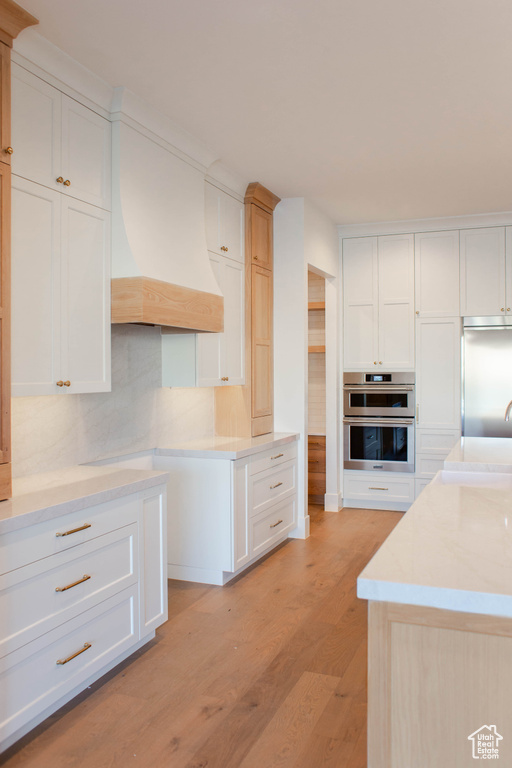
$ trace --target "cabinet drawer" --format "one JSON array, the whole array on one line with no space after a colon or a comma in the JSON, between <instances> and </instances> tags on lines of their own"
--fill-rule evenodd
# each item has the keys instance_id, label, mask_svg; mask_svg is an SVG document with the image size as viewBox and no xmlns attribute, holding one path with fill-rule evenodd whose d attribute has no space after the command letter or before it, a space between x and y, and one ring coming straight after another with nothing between
<instances>
[{"instance_id":1,"label":"cabinet drawer","mask_svg":"<svg viewBox=\"0 0 512 768\"><path fill-rule=\"evenodd\" d=\"M363 500L371 500L404 502L413 501L414 497L414 478L396 478L389 472L387 476L375 475L368 475L365 473L364 477L344 475L344 496L346 499Z\"/></svg>"},{"instance_id":2,"label":"cabinet drawer","mask_svg":"<svg viewBox=\"0 0 512 768\"><path fill-rule=\"evenodd\" d=\"M444 460L446 456L445 453L437 456L428 454L426 455L417 455L416 460L416 476L423 478L433 478L436 473L444 468Z\"/></svg>"},{"instance_id":3,"label":"cabinet drawer","mask_svg":"<svg viewBox=\"0 0 512 768\"><path fill-rule=\"evenodd\" d=\"M137 582L138 542L136 523L79 546L79 550L71 549L16 570L0 577L0 616L9 617L8 622L0 623L0 657L13 651L133 584Z\"/></svg>"},{"instance_id":4,"label":"cabinet drawer","mask_svg":"<svg viewBox=\"0 0 512 768\"><path fill-rule=\"evenodd\" d=\"M252 533L252 555L256 556L264 551L295 527L296 523L296 497L294 496L274 506L260 515L252 519L251 523Z\"/></svg>"},{"instance_id":5,"label":"cabinet drawer","mask_svg":"<svg viewBox=\"0 0 512 768\"><path fill-rule=\"evenodd\" d=\"M93 506L38 524L0 536L0 572L7 572L83 543L116 529L136 522L141 501L132 497Z\"/></svg>"},{"instance_id":6,"label":"cabinet drawer","mask_svg":"<svg viewBox=\"0 0 512 768\"><path fill-rule=\"evenodd\" d=\"M251 478L250 483L249 495L250 503L250 512L251 516L259 513L276 502L281 498L296 491L296 462L289 462L261 473Z\"/></svg>"},{"instance_id":7,"label":"cabinet drawer","mask_svg":"<svg viewBox=\"0 0 512 768\"><path fill-rule=\"evenodd\" d=\"M249 466L249 474L253 475L280 464L296 459L297 455L297 441L259 453L253 456Z\"/></svg>"},{"instance_id":8,"label":"cabinet drawer","mask_svg":"<svg viewBox=\"0 0 512 768\"><path fill-rule=\"evenodd\" d=\"M424 430L418 429L416 433L416 450L418 454L441 453L448 454L460 438L460 431L430 432Z\"/></svg>"},{"instance_id":9,"label":"cabinet drawer","mask_svg":"<svg viewBox=\"0 0 512 768\"><path fill-rule=\"evenodd\" d=\"M11 734L61 697L71 691L135 644L138 639L137 586L123 592L55 630L32 642L0 660L0 689L5 693L0 698L0 740ZM70 659L65 665L56 663ZM85 650L85 644L91 645Z\"/></svg>"}]
</instances>

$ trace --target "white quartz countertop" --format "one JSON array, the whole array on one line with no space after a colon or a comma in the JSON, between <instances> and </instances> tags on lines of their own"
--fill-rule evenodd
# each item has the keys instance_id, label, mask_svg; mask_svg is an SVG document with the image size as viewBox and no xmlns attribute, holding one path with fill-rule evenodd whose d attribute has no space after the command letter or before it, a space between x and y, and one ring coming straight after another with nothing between
<instances>
[{"instance_id":1,"label":"white quartz countertop","mask_svg":"<svg viewBox=\"0 0 512 768\"><path fill-rule=\"evenodd\" d=\"M217 436L189 441L184 441L167 446L159 447L155 450L156 455L180 457L239 459L260 452L296 441L300 436L296 433L271 433L251 438L242 438Z\"/></svg>"},{"instance_id":2,"label":"white quartz countertop","mask_svg":"<svg viewBox=\"0 0 512 768\"><path fill-rule=\"evenodd\" d=\"M364 599L434 607L455 611L512 617L512 490L439 484L427 486L360 575L358 579L358 596Z\"/></svg>"},{"instance_id":3,"label":"white quartz countertop","mask_svg":"<svg viewBox=\"0 0 512 768\"><path fill-rule=\"evenodd\" d=\"M481 472L512 472L512 438L463 437L454 447L445 460L444 464L445 470L456 471Z\"/></svg>"},{"instance_id":4,"label":"white quartz countertop","mask_svg":"<svg viewBox=\"0 0 512 768\"><path fill-rule=\"evenodd\" d=\"M60 470L13 480L13 498L0 503L0 534L10 532L90 506L122 497L149 488L166 483L169 475L165 472L148 470L117 469L113 466L100 467L90 466L74 466Z\"/></svg>"}]
</instances>

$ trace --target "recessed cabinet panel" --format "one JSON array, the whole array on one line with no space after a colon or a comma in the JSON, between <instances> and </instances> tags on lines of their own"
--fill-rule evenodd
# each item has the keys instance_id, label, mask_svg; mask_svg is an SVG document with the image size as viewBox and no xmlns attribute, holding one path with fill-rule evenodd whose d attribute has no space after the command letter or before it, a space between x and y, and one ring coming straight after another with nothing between
<instances>
[{"instance_id":1,"label":"recessed cabinet panel","mask_svg":"<svg viewBox=\"0 0 512 768\"><path fill-rule=\"evenodd\" d=\"M9 165L11 164L11 155L7 150L11 145L11 51L7 44L0 43L0 145L1 161Z\"/></svg>"},{"instance_id":2,"label":"recessed cabinet panel","mask_svg":"<svg viewBox=\"0 0 512 768\"><path fill-rule=\"evenodd\" d=\"M54 189L59 188L55 180L61 173L61 93L40 79L13 63L12 68L12 138L14 153L12 157L12 173Z\"/></svg>"},{"instance_id":3,"label":"recessed cabinet panel","mask_svg":"<svg viewBox=\"0 0 512 768\"><path fill-rule=\"evenodd\" d=\"M462 230L460 234L461 276L461 311L464 316L483 316L502 315L507 312L507 307L505 289L505 229L500 227L482 229ZM512 307L509 302L508 307Z\"/></svg>"},{"instance_id":4,"label":"recessed cabinet panel","mask_svg":"<svg viewBox=\"0 0 512 768\"><path fill-rule=\"evenodd\" d=\"M71 184L65 189L69 195L105 209L110 210L110 193L111 134L110 123L99 115L75 101L63 95L62 101L62 174Z\"/></svg>"},{"instance_id":5,"label":"recessed cabinet panel","mask_svg":"<svg viewBox=\"0 0 512 768\"><path fill-rule=\"evenodd\" d=\"M197 386L216 386L220 384L221 375L221 356L222 338L223 334L219 333L198 333L197 338ZM210 263L219 287L222 292L221 277L222 266L220 258L210 254ZM224 299L224 324L227 328L225 309L226 309L226 299Z\"/></svg>"},{"instance_id":6,"label":"recessed cabinet panel","mask_svg":"<svg viewBox=\"0 0 512 768\"><path fill-rule=\"evenodd\" d=\"M251 239L252 244L251 249L251 258L253 263L261 267L272 269L272 264L273 244L272 233L273 222L272 215L252 204L250 214L252 218Z\"/></svg>"},{"instance_id":7,"label":"recessed cabinet panel","mask_svg":"<svg viewBox=\"0 0 512 768\"><path fill-rule=\"evenodd\" d=\"M345 308L344 340L345 368L363 369L373 367L377 362L377 357L375 329L377 322L375 305L354 305Z\"/></svg>"},{"instance_id":8,"label":"recessed cabinet panel","mask_svg":"<svg viewBox=\"0 0 512 768\"><path fill-rule=\"evenodd\" d=\"M459 232L455 231L421 233L415 235L415 300L416 314L422 317L429 317L458 316L460 312L459 292L460 288L459 265Z\"/></svg>"},{"instance_id":9,"label":"recessed cabinet panel","mask_svg":"<svg viewBox=\"0 0 512 768\"><path fill-rule=\"evenodd\" d=\"M412 235L378 237L379 320L379 364L389 370L414 369L414 240Z\"/></svg>"},{"instance_id":10,"label":"recessed cabinet panel","mask_svg":"<svg viewBox=\"0 0 512 768\"><path fill-rule=\"evenodd\" d=\"M377 238L358 238L343 241L344 327L344 358L345 368L360 369L368 368L377 362L378 290Z\"/></svg>"},{"instance_id":11,"label":"recessed cabinet panel","mask_svg":"<svg viewBox=\"0 0 512 768\"><path fill-rule=\"evenodd\" d=\"M244 261L244 208L243 203L224 193L221 198L221 245L229 249L225 253L230 258L239 261Z\"/></svg>"},{"instance_id":12,"label":"recessed cabinet panel","mask_svg":"<svg viewBox=\"0 0 512 768\"><path fill-rule=\"evenodd\" d=\"M252 301L251 305L252 325L252 418L271 415L273 398L272 383L273 370L272 359L272 325L273 273L265 269L253 265L252 270Z\"/></svg>"},{"instance_id":13,"label":"recessed cabinet panel","mask_svg":"<svg viewBox=\"0 0 512 768\"><path fill-rule=\"evenodd\" d=\"M384 366L389 370L393 369L414 368L414 323L411 302L401 302L387 303L383 302L379 312L379 354L378 367L382 368Z\"/></svg>"},{"instance_id":14,"label":"recessed cabinet panel","mask_svg":"<svg viewBox=\"0 0 512 768\"><path fill-rule=\"evenodd\" d=\"M224 375L228 377L228 383L238 385L244 383L245 373L245 336L243 331L244 327L244 295L245 273L244 264L225 259L222 280L222 289L224 297L224 323L225 327L224 336Z\"/></svg>"},{"instance_id":15,"label":"recessed cabinet panel","mask_svg":"<svg viewBox=\"0 0 512 768\"><path fill-rule=\"evenodd\" d=\"M13 177L12 192L12 395L56 394L55 371L60 369L61 344L60 339L60 308L58 298L60 294L60 223L61 219L60 194L31 182Z\"/></svg>"},{"instance_id":16,"label":"recessed cabinet panel","mask_svg":"<svg viewBox=\"0 0 512 768\"><path fill-rule=\"evenodd\" d=\"M417 414L417 429L451 429L456 430L460 428L460 374L461 322L458 318L418 319L416 328L417 364L416 392Z\"/></svg>"},{"instance_id":17,"label":"recessed cabinet panel","mask_svg":"<svg viewBox=\"0 0 512 768\"><path fill-rule=\"evenodd\" d=\"M67 257L63 262L62 297L62 309L66 327L62 360L62 376L71 382L69 392L89 392L110 391L110 214L98 208L70 199L63 199L63 251Z\"/></svg>"}]
</instances>

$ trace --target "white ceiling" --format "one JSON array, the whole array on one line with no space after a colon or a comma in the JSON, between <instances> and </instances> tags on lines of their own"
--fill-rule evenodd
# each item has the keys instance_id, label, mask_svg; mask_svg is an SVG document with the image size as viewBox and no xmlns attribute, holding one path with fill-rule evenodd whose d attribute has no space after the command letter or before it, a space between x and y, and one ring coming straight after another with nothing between
<instances>
[{"instance_id":1,"label":"white ceiling","mask_svg":"<svg viewBox=\"0 0 512 768\"><path fill-rule=\"evenodd\" d=\"M512 210L512 44L512 3L508 0L143 0L17 0L41 21L38 32L112 85L126 85L212 147L227 165L247 179L260 181L281 197L304 196L313 199L339 224L445 216Z\"/></svg>"}]
</instances>

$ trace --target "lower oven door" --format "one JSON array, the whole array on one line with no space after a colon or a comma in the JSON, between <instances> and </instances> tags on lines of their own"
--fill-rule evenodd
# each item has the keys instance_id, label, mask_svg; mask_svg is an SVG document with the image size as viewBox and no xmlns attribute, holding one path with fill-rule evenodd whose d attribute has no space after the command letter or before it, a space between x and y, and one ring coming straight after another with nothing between
<instances>
[{"instance_id":1,"label":"lower oven door","mask_svg":"<svg viewBox=\"0 0 512 768\"><path fill-rule=\"evenodd\" d=\"M414 419L387 419L345 418L344 422L344 468L358 470L408 472L414 472Z\"/></svg>"}]
</instances>

